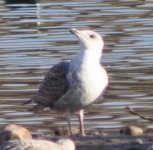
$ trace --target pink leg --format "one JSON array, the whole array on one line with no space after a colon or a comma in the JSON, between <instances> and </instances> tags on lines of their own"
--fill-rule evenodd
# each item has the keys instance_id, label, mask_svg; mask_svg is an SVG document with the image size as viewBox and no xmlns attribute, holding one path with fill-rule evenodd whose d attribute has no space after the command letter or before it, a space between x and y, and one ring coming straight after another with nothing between
<instances>
[{"instance_id":1,"label":"pink leg","mask_svg":"<svg viewBox=\"0 0 153 150\"><path fill-rule=\"evenodd\" d=\"M68 110L67 112L67 116L66 114L67 120L67 124L68 122L69 131L72 138L73 136L71 125L70 114Z\"/></svg>"},{"instance_id":2,"label":"pink leg","mask_svg":"<svg viewBox=\"0 0 153 150\"><path fill-rule=\"evenodd\" d=\"M78 114L79 121L80 125L80 132L81 136L85 136L84 127L84 113L83 109L79 111Z\"/></svg>"}]
</instances>

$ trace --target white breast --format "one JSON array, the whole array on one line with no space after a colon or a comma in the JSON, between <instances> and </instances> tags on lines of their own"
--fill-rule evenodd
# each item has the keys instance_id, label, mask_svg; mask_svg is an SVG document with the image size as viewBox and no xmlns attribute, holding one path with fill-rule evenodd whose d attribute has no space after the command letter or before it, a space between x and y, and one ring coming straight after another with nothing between
<instances>
[{"instance_id":1,"label":"white breast","mask_svg":"<svg viewBox=\"0 0 153 150\"><path fill-rule=\"evenodd\" d=\"M85 68L80 71L81 82L82 88L84 91L82 99L81 98L82 104L83 104L87 105L91 103L97 99L102 93L106 87L108 83L108 77L106 72L100 65L96 66L98 65L95 66L89 66L90 68L89 68ZM93 67L92 68L91 70L91 67Z\"/></svg>"},{"instance_id":2,"label":"white breast","mask_svg":"<svg viewBox=\"0 0 153 150\"><path fill-rule=\"evenodd\" d=\"M107 74L105 70L100 64L100 54L95 53L95 51L85 50L87 51L81 51L71 62L71 67L70 72L69 81L74 81L76 80L75 84L78 84L78 89L80 85L81 94L80 99L77 101L81 101L81 104L84 106L88 105L97 99L102 93L106 87L108 83L108 78Z\"/></svg>"}]
</instances>

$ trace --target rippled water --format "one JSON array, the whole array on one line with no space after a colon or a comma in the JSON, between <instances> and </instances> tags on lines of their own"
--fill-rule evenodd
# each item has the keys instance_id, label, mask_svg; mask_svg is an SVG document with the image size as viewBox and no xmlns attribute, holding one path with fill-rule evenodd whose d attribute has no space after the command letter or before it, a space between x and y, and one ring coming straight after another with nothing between
<instances>
[{"instance_id":1,"label":"rippled water","mask_svg":"<svg viewBox=\"0 0 153 150\"><path fill-rule=\"evenodd\" d=\"M86 1L69 1L59 0L55 2L50 0L45 0L37 4L10 4L0 0L0 88L0 126L10 123L24 124L32 130L38 132L48 133L49 128L57 126L61 127L66 125L65 116L53 111L49 112L37 113L28 112L27 109L31 106L22 106L21 103L29 99L33 96L45 74L52 65L64 60L68 60L76 54L79 48L75 37L69 33L69 28L86 28L94 30L98 32L103 36L105 43L105 48L102 61L109 75L109 86L105 94L102 103L92 105L90 108L86 109L86 115L85 119L86 129L105 128L118 128L128 124L141 124L152 129L152 124L128 113L125 107L129 105L142 114L149 116L153 116L153 96L152 92L153 86L153 77L152 73L153 59L153 0L120 0L116 1L98 0L94 1L90 0ZM72 120L74 126L78 124L77 118L74 116Z\"/></svg>"}]
</instances>

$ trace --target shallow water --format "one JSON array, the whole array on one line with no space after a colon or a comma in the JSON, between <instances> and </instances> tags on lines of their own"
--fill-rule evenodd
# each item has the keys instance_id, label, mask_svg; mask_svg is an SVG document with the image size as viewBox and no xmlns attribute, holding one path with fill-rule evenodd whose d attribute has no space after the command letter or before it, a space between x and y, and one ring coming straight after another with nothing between
<instances>
[{"instance_id":1,"label":"shallow water","mask_svg":"<svg viewBox=\"0 0 153 150\"><path fill-rule=\"evenodd\" d=\"M98 0L94 1L90 0L86 1L75 0L70 2L62 0L55 1L45 0L37 4L10 4L0 0L0 89L0 126L10 123L14 123L23 124L28 127L33 131L39 133L48 133L48 130L57 126L62 127L66 125L65 116L53 111L40 113L33 113L26 110L31 106L22 106L21 103L31 98L34 94L48 69L53 65L63 60L69 60L77 53L79 48L75 37L69 33L69 28L88 28L97 31L103 36L105 43L105 48L103 53L102 62L109 74L109 86L101 102L93 105L85 110L85 118L86 130L100 128L119 128L128 124L142 124L148 128L152 128L152 124L128 113L125 107L130 106L142 114L149 116L153 116L153 93L152 95L153 83L152 69L153 63L153 54L152 50L153 44L153 12L152 8L153 4L153 0L125 0L127 1L120 0L116 1ZM78 122L75 115L72 119L72 125L77 126Z\"/></svg>"}]
</instances>

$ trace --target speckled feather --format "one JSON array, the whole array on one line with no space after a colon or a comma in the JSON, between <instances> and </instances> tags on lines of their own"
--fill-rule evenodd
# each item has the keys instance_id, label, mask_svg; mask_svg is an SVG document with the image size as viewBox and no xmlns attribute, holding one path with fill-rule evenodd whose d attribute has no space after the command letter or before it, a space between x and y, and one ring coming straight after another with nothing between
<instances>
[{"instance_id":1,"label":"speckled feather","mask_svg":"<svg viewBox=\"0 0 153 150\"><path fill-rule=\"evenodd\" d=\"M41 84L38 91L35 95L31 100L35 102L39 105L41 105L45 107L50 107L50 108L54 107L55 102L67 91L69 83L68 85L68 82L66 76L68 72L69 68L69 62L61 62L55 65L49 70Z\"/></svg>"}]
</instances>

